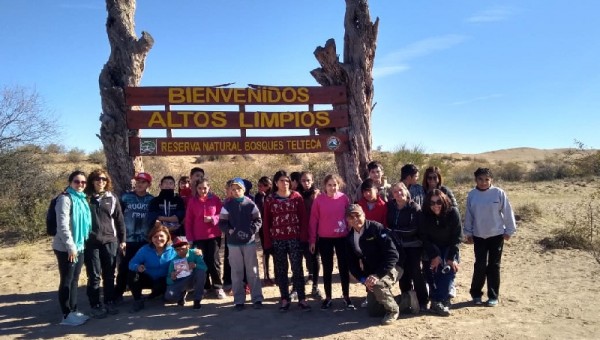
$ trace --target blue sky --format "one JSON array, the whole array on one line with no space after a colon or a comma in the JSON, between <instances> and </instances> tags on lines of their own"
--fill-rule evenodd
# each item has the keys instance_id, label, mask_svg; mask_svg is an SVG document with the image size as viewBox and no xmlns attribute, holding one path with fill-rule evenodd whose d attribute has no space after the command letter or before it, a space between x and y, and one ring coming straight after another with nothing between
<instances>
[{"instance_id":1,"label":"blue sky","mask_svg":"<svg viewBox=\"0 0 600 340\"><path fill-rule=\"evenodd\" d=\"M593 0L568 1L564 0L446 1L370 0L371 18L380 17L374 75L376 108L373 113L373 145L390 151L400 146L419 147L428 153L476 153L516 147L553 148L573 147L575 138L591 148L600 148L600 48L597 15L600 11L600 2ZM345 2L341 0L265 1L139 0L136 5L136 32L148 31L156 41L147 59L141 86L213 85L234 82L234 87L244 87L248 84L318 86L309 72L319 66L313 55L314 49L334 37L341 55L343 46ZM99 148L99 115L101 111L98 76L110 53L105 28L106 12L103 0L0 0L0 86L18 85L36 89L64 129L60 142L68 148L78 147L89 152ZM216 136L220 131L203 131L199 136ZM158 133L143 131L144 136Z\"/></svg>"}]
</instances>

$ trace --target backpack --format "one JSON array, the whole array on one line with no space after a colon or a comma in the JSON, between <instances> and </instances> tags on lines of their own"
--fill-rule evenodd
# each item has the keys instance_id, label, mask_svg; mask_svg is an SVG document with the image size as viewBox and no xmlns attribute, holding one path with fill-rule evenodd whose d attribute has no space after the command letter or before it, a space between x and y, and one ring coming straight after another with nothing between
<instances>
[{"instance_id":1,"label":"backpack","mask_svg":"<svg viewBox=\"0 0 600 340\"><path fill-rule=\"evenodd\" d=\"M46 215L46 227L47 235L51 236L55 236L56 235L58 226L57 225L57 217L55 207L56 207L56 203L58 199L61 195L68 195L68 193L67 192L63 192L51 199ZM72 205L71 208L72 210Z\"/></svg>"}]
</instances>

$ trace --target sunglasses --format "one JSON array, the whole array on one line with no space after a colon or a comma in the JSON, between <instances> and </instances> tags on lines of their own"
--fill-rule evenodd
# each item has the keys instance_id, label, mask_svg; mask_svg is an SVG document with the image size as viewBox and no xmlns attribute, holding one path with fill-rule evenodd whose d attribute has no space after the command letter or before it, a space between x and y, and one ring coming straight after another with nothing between
<instances>
[{"instance_id":1,"label":"sunglasses","mask_svg":"<svg viewBox=\"0 0 600 340\"><path fill-rule=\"evenodd\" d=\"M84 180L73 180L73 184L74 183L78 185L80 184L83 185L84 185L88 182Z\"/></svg>"},{"instance_id":2,"label":"sunglasses","mask_svg":"<svg viewBox=\"0 0 600 340\"><path fill-rule=\"evenodd\" d=\"M94 180L96 181L102 181L106 182L108 181L107 177L99 177Z\"/></svg>"},{"instance_id":3,"label":"sunglasses","mask_svg":"<svg viewBox=\"0 0 600 340\"><path fill-rule=\"evenodd\" d=\"M442 200L431 200L430 203L431 206L437 205L442 206L443 203Z\"/></svg>"}]
</instances>

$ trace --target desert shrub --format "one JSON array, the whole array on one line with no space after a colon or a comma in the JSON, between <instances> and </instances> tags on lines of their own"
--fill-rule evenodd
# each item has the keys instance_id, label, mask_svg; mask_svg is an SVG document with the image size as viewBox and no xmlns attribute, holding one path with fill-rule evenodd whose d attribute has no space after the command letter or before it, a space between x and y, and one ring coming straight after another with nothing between
<instances>
[{"instance_id":1,"label":"desert shrub","mask_svg":"<svg viewBox=\"0 0 600 340\"><path fill-rule=\"evenodd\" d=\"M505 181L510 181L514 182L522 180L527 172L526 168L521 164L514 162L510 162L506 163L499 163L496 167L494 174L495 177L501 179Z\"/></svg>"},{"instance_id":2,"label":"desert shrub","mask_svg":"<svg viewBox=\"0 0 600 340\"><path fill-rule=\"evenodd\" d=\"M574 165L576 168L577 173L581 176L600 176L600 151L596 151L596 152L582 156L574 161Z\"/></svg>"},{"instance_id":3,"label":"desert shrub","mask_svg":"<svg viewBox=\"0 0 600 340\"><path fill-rule=\"evenodd\" d=\"M62 154L66 152L66 151L65 147L59 144L51 143L45 146L45 151L46 153L55 154Z\"/></svg>"},{"instance_id":4,"label":"desert shrub","mask_svg":"<svg viewBox=\"0 0 600 340\"><path fill-rule=\"evenodd\" d=\"M575 174L574 168L569 164L564 162L559 159L554 159L548 158L542 161L536 161L534 164L534 169L530 171L528 176L530 181L545 181L557 179L562 179L574 176Z\"/></svg>"},{"instance_id":5,"label":"desert shrub","mask_svg":"<svg viewBox=\"0 0 600 340\"><path fill-rule=\"evenodd\" d=\"M521 220L527 222L534 222L542 216L542 210L538 203L533 202L529 202L519 206L515 207L515 214L518 220Z\"/></svg>"},{"instance_id":6,"label":"desert shrub","mask_svg":"<svg viewBox=\"0 0 600 340\"><path fill-rule=\"evenodd\" d=\"M84 151L84 150L77 148L73 148L67 152L66 155L66 160L69 162L78 164L86 159L86 155Z\"/></svg>"},{"instance_id":7,"label":"desert shrub","mask_svg":"<svg viewBox=\"0 0 600 340\"><path fill-rule=\"evenodd\" d=\"M101 167L106 167L106 156L103 150L102 149L98 149L88 154L88 158L91 163L97 164L103 166Z\"/></svg>"}]
</instances>

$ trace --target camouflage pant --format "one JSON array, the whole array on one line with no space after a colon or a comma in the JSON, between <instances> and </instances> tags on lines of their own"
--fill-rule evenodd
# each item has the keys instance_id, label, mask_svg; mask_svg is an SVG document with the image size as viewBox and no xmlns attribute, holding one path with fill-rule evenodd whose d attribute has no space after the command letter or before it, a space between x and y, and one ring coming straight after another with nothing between
<instances>
[{"instance_id":1,"label":"camouflage pant","mask_svg":"<svg viewBox=\"0 0 600 340\"><path fill-rule=\"evenodd\" d=\"M368 304L368 312L370 316L380 316L390 312L392 313L399 312L399 307L395 300L392 289L398 281L401 274L394 268L391 270L373 286L373 290L367 294Z\"/></svg>"}]
</instances>

